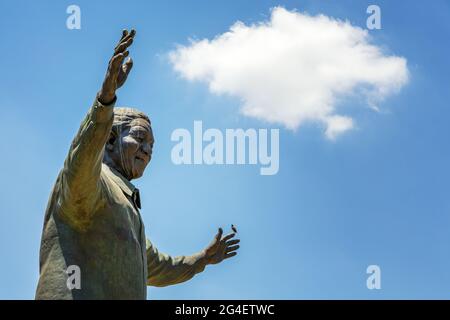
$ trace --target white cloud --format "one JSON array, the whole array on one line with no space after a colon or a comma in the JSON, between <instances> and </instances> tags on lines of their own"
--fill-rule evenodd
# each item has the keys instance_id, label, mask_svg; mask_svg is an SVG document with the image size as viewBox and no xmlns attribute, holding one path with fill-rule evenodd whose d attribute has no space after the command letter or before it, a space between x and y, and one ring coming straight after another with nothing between
<instances>
[{"instance_id":1,"label":"white cloud","mask_svg":"<svg viewBox=\"0 0 450 320\"><path fill-rule=\"evenodd\" d=\"M271 11L271 20L248 26L238 21L227 32L217 36L212 40L191 41L188 46L178 46L176 50L169 53L170 60L175 70L189 81L202 81L207 83L211 92L218 94L228 94L240 98L242 102L241 111L244 115L283 125L294 130L306 122L318 122L324 125L326 138L332 139L355 126L351 116L339 114L339 98L362 95L367 99L367 105L376 110L376 105L388 95L397 91L408 82L408 71L406 58L385 55L380 48L370 43L368 32L347 22L334 19L323 15L312 16L278 7Z\"/></svg>"}]
</instances>

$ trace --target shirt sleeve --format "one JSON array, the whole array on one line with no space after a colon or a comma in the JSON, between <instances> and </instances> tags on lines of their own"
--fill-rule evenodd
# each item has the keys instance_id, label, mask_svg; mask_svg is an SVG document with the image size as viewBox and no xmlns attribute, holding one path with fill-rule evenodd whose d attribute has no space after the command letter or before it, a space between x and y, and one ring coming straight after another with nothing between
<instances>
[{"instance_id":1,"label":"shirt sleeve","mask_svg":"<svg viewBox=\"0 0 450 320\"><path fill-rule=\"evenodd\" d=\"M96 207L101 205L101 168L104 152L104 147L109 137L113 121L113 108L115 101L108 105L103 105L96 99L80 126L79 130L72 143L67 157L64 164L61 177L60 208L59 213L76 227L83 228L89 221L95 211Z\"/></svg>"},{"instance_id":2,"label":"shirt sleeve","mask_svg":"<svg viewBox=\"0 0 450 320\"><path fill-rule=\"evenodd\" d=\"M200 254L196 254L191 256L182 256L172 257L166 254L159 252L157 248L147 239L147 285L151 286L162 287L179 283L184 282L192 278L196 274L202 272L205 268L205 264L201 258L200 260Z\"/></svg>"}]
</instances>

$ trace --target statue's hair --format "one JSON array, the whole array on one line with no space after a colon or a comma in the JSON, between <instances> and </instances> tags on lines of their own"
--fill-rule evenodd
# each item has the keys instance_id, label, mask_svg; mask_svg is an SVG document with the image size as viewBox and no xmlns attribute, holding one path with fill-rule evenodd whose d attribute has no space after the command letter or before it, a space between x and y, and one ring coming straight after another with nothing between
<instances>
[{"instance_id":1,"label":"statue's hair","mask_svg":"<svg viewBox=\"0 0 450 320\"><path fill-rule=\"evenodd\" d=\"M133 126L133 121L138 119L142 119L148 122L149 126L151 126L151 122L148 116L144 113L136 109L132 108L124 107L114 108L114 118L112 127L112 131L117 134L125 128Z\"/></svg>"}]
</instances>

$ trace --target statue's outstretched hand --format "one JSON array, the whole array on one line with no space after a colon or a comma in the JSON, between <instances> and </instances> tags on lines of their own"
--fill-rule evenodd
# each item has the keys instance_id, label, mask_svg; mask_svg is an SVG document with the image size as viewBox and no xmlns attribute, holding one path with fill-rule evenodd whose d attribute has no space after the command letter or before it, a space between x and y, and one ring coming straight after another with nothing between
<instances>
[{"instance_id":1,"label":"statue's outstretched hand","mask_svg":"<svg viewBox=\"0 0 450 320\"><path fill-rule=\"evenodd\" d=\"M114 51L113 55L109 62L107 72L101 89L98 95L99 101L104 104L110 104L115 98L115 91L124 84L133 65L132 59L128 57L127 62L123 63L124 59L129 55L128 47L132 44L136 32L133 28L130 32L123 30L122 36Z\"/></svg>"},{"instance_id":2,"label":"statue's outstretched hand","mask_svg":"<svg viewBox=\"0 0 450 320\"><path fill-rule=\"evenodd\" d=\"M219 228L218 232L212 241L204 251L205 255L206 263L209 264L215 264L219 263L225 259L233 257L237 254L236 250L239 249L239 245L237 245L241 240L237 239L230 240L235 236L234 232L227 235L222 238L223 231L222 228Z\"/></svg>"}]
</instances>

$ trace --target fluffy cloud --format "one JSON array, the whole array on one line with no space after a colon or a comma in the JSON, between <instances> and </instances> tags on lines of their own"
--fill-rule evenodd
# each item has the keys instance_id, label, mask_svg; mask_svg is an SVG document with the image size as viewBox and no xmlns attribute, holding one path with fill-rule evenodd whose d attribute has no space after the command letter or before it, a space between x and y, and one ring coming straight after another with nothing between
<instances>
[{"instance_id":1,"label":"fluffy cloud","mask_svg":"<svg viewBox=\"0 0 450 320\"><path fill-rule=\"evenodd\" d=\"M210 91L216 94L228 94L239 98L242 102L241 111L244 115L279 124L294 130L306 122L317 122L324 125L326 138L334 139L340 134L354 127L354 120L348 115L339 114L339 107L343 106L342 99L346 97L364 96L369 106L376 110L376 105L387 96L397 91L408 82L408 71L406 58L384 54L380 48L370 43L368 32L347 22L334 19L323 15L312 16L278 7L272 10L270 20L249 26L237 21L229 31L210 40L192 41L188 46L179 46L168 55L175 70L189 81L202 81L208 84Z\"/></svg>"}]
</instances>

